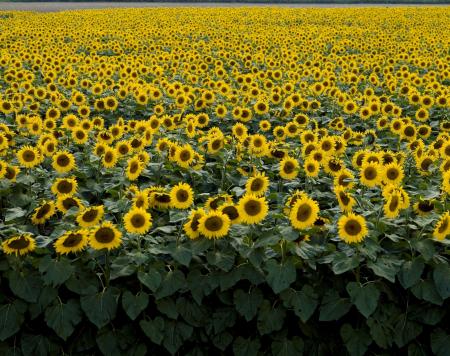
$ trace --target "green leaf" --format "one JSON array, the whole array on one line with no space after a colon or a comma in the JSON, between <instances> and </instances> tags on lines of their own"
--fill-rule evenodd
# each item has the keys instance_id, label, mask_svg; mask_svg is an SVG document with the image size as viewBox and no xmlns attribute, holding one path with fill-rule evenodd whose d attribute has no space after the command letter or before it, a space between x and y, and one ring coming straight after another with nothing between
<instances>
[{"instance_id":1,"label":"green leaf","mask_svg":"<svg viewBox=\"0 0 450 356\"><path fill-rule=\"evenodd\" d=\"M406 323L403 315L398 322L395 327L395 333L394 340L398 347L403 347L413 340L417 338L421 333L423 329L421 325L415 322L407 320Z\"/></svg>"},{"instance_id":2,"label":"green leaf","mask_svg":"<svg viewBox=\"0 0 450 356\"><path fill-rule=\"evenodd\" d=\"M9 222L13 221L19 218L23 218L26 216L27 212L21 208L20 207L16 207L14 208L6 209L4 217L4 221L8 223Z\"/></svg>"},{"instance_id":3,"label":"green leaf","mask_svg":"<svg viewBox=\"0 0 450 356\"><path fill-rule=\"evenodd\" d=\"M340 332L341 336L346 347L351 356L361 356L365 354L369 346L372 342L370 335L363 329L353 329L350 324L345 324L341 327Z\"/></svg>"},{"instance_id":4,"label":"green leaf","mask_svg":"<svg viewBox=\"0 0 450 356\"><path fill-rule=\"evenodd\" d=\"M338 320L350 310L352 304L350 302L347 298L341 298L336 290L331 290L326 293L324 297L320 308L319 321L327 321Z\"/></svg>"},{"instance_id":5,"label":"green leaf","mask_svg":"<svg viewBox=\"0 0 450 356\"><path fill-rule=\"evenodd\" d=\"M378 300L380 295L380 292L373 283L365 285L367 286L362 286L356 282L348 282L346 289L350 296L351 302L355 305L359 312L367 318L374 312L378 304Z\"/></svg>"},{"instance_id":6,"label":"green leaf","mask_svg":"<svg viewBox=\"0 0 450 356\"><path fill-rule=\"evenodd\" d=\"M394 284L395 280L395 277L397 273L402 262L394 257L380 256L375 262L371 261L368 262L367 265L376 275L385 278Z\"/></svg>"},{"instance_id":7,"label":"green leaf","mask_svg":"<svg viewBox=\"0 0 450 356\"><path fill-rule=\"evenodd\" d=\"M222 351L225 351L229 345L230 345L233 340L233 336L229 333L228 332L224 332L213 336L212 341L214 345L215 346Z\"/></svg>"},{"instance_id":8,"label":"green leaf","mask_svg":"<svg viewBox=\"0 0 450 356\"><path fill-rule=\"evenodd\" d=\"M359 257L356 255L351 256L353 257L348 257L345 253L341 252L337 252L333 254L332 267L333 272L337 275L344 273L357 267L358 267L359 263Z\"/></svg>"},{"instance_id":9,"label":"green leaf","mask_svg":"<svg viewBox=\"0 0 450 356\"><path fill-rule=\"evenodd\" d=\"M45 320L48 326L53 329L58 336L65 340L73 333L75 327L82 320L80 307L77 301L71 298L66 304L62 303L59 301L46 309L45 314Z\"/></svg>"},{"instance_id":10,"label":"green leaf","mask_svg":"<svg viewBox=\"0 0 450 356\"><path fill-rule=\"evenodd\" d=\"M155 295L156 299L160 299L169 296L173 294L179 290L186 287L186 283L184 274L178 270L173 271L169 271L166 275L160 287L157 291Z\"/></svg>"},{"instance_id":11,"label":"green leaf","mask_svg":"<svg viewBox=\"0 0 450 356\"><path fill-rule=\"evenodd\" d=\"M400 283L404 289L408 289L418 282L424 269L424 263L418 258L413 259L415 260L410 261L406 261L402 266L398 274L398 278Z\"/></svg>"},{"instance_id":12,"label":"green leaf","mask_svg":"<svg viewBox=\"0 0 450 356\"><path fill-rule=\"evenodd\" d=\"M434 269L433 273L433 277L437 291L439 294L444 300L450 297L450 266L442 263L437 265Z\"/></svg>"},{"instance_id":13,"label":"green leaf","mask_svg":"<svg viewBox=\"0 0 450 356\"><path fill-rule=\"evenodd\" d=\"M257 356L259 352L259 350L261 346L259 341L257 338L253 339L246 339L240 336L234 341L233 346L233 351L235 356Z\"/></svg>"},{"instance_id":14,"label":"green leaf","mask_svg":"<svg viewBox=\"0 0 450 356\"><path fill-rule=\"evenodd\" d=\"M136 295L134 295L129 291L125 291L122 296L122 304L123 308L131 320L135 320L140 313L146 308L149 302L149 298L148 294L144 292L140 292Z\"/></svg>"},{"instance_id":15,"label":"green leaf","mask_svg":"<svg viewBox=\"0 0 450 356\"><path fill-rule=\"evenodd\" d=\"M162 280L161 276L159 272L153 269L146 273L141 271L139 271L137 275L139 280L139 281L153 292L154 292L158 289L160 285Z\"/></svg>"},{"instance_id":16,"label":"green leaf","mask_svg":"<svg viewBox=\"0 0 450 356\"><path fill-rule=\"evenodd\" d=\"M441 329L437 329L432 332L430 336L430 341L432 350L435 356L448 356L450 348L450 335L449 335Z\"/></svg>"},{"instance_id":17,"label":"green leaf","mask_svg":"<svg viewBox=\"0 0 450 356\"><path fill-rule=\"evenodd\" d=\"M10 288L15 295L30 303L35 303L37 300L40 294L42 286L42 282L40 278L36 276L30 274L26 275L23 273L12 270L8 275L9 284Z\"/></svg>"},{"instance_id":18,"label":"green leaf","mask_svg":"<svg viewBox=\"0 0 450 356\"><path fill-rule=\"evenodd\" d=\"M168 298L161 299L156 301L156 306L159 311L167 316L172 319L177 319L179 314L174 301L172 298L168 297Z\"/></svg>"},{"instance_id":19,"label":"green leaf","mask_svg":"<svg viewBox=\"0 0 450 356\"><path fill-rule=\"evenodd\" d=\"M172 257L179 263L188 267L192 258L192 254L191 250L187 249L186 247L180 246L173 246L175 247L171 252Z\"/></svg>"},{"instance_id":20,"label":"green leaf","mask_svg":"<svg viewBox=\"0 0 450 356\"><path fill-rule=\"evenodd\" d=\"M69 260L65 258L61 258L60 260L54 259L47 255L41 259L39 266L39 270L41 273L45 285L50 285L56 287L62 284L68 280L73 273L74 269Z\"/></svg>"},{"instance_id":21,"label":"green leaf","mask_svg":"<svg viewBox=\"0 0 450 356\"><path fill-rule=\"evenodd\" d=\"M81 306L90 321L100 329L114 319L116 314L117 306L117 301L119 296L117 292L112 290L110 288L105 291L93 295L81 297Z\"/></svg>"},{"instance_id":22,"label":"green leaf","mask_svg":"<svg viewBox=\"0 0 450 356\"><path fill-rule=\"evenodd\" d=\"M189 300L186 298L182 297L177 299L176 304L176 309L185 321L191 325L197 327L202 327L207 321L209 316L205 310L205 308L198 305L196 303Z\"/></svg>"},{"instance_id":23,"label":"green leaf","mask_svg":"<svg viewBox=\"0 0 450 356\"><path fill-rule=\"evenodd\" d=\"M295 314L305 323L307 322L314 312L318 305L318 297L311 286L306 285L299 291L292 289L287 289L281 293L281 297L284 302L285 307L293 309Z\"/></svg>"},{"instance_id":24,"label":"green leaf","mask_svg":"<svg viewBox=\"0 0 450 356\"><path fill-rule=\"evenodd\" d=\"M284 338L280 340L276 340L271 344L272 355L282 356L303 355L304 349L304 343L302 339L298 337L294 337L291 339Z\"/></svg>"},{"instance_id":25,"label":"green leaf","mask_svg":"<svg viewBox=\"0 0 450 356\"><path fill-rule=\"evenodd\" d=\"M422 280L411 288L411 291L417 299L425 300L437 305L442 305L443 301L436 289L435 285L432 280Z\"/></svg>"},{"instance_id":26,"label":"green leaf","mask_svg":"<svg viewBox=\"0 0 450 356\"><path fill-rule=\"evenodd\" d=\"M209 251L207 255L207 259L208 263L209 263L220 268L221 269L226 272L230 271L233 268L234 264L234 259L235 259L234 255L225 254L225 253L219 251L213 252L214 251Z\"/></svg>"},{"instance_id":27,"label":"green leaf","mask_svg":"<svg viewBox=\"0 0 450 356\"><path fill-rule=\"evenodd\" d=\"M98 278L85 271L80 271L75 273L66 281L65 286L71 291L80 295L91 295L97 292L99 287L99 283Z\"/></svg>"},{"instance_id":28,"label":"green leaf","mask_svg":"<svg viewBox=\"0 0 450 356\"><path fill-rule=\"evenodd\" d=\"M26 356L30 355L37 356L41 356L54 355L59 354L60 349L59 349L58 345L50 341L49 339L42 335L34 335L23 333L20 341L20 345L22 353Z\"/></svg>"},{"instance_id":29,"label":"green leaf","mask_svg":"<svg viewBox=\"0 0 450 356\"><path fill-rule=\"evenodd\" d=\"M280 330L283 326L284 320L286 315L285 310L282 306L273 307L268 300L264 300L261 306L258 314L257 323L257 327L260 334L263 335L272 333L272 332Z\"/></svg>"},{"instance_id":30,"label":"green leaf","mask_svg":"<svg viewBox=\"0 0 450 356\"><path fill-rule=\"evenodd\" d=\"M96 336L96 342L99 348L103 355L108 356L120 356L122 353L119 346L119 335L112 331L107 329L105 329Z\"/></svg>"},{"instance_id":31,"label":"green leaf","mask_svg":"<svg viewBox=\"0 0 450 356\"><path fill-rule=\"evenodd\" d=\"M289 287L296 279L296 270L292 260L288 260L284 263L279 264L277 261L270 259L266 264L266 269L268 273L267 278L267 282L275 293L277 294Z\"/></svg>"},{"instance_id":32,"label":"green leaf","mask_svg":"<svg viewBox=\"0 0 450 356\"><path fill-rule=\"evenodd\" d=\"M26 312L27 304L20 300L16 300L9 304L0 305L0 342L5 340L19 331L22 324L24 320L24 313Z\"/></svg>"},{"instance_id":33,"label":"green leaf","mask_svg":"<svg viewBox=\"0 0 450 356\"><path fill-rule=\"evenodd\" d=\"M160 317L159 316L154 319L146 320L140 320L139 324L141 328L149 339L154 343L160 345L163 340L164 336L164 320Z\"/></svg>"},{"instance_id":34,"label":"green leaf","mask_svg":"<svg viewBox=\"0 0 450 356\"><path fill-rule=\"evenodd\" d=\"M176 353L186 340L190 338L193 332L193 328L189 325L183 322L175 321L170 321L165 323L164 332L165 330L164 336L163 345L172 355Z\"/></svg>"},{"instance_id":35,"label":"green leaf","mask_svg":"<svg viewBox=\"0 0 450 356\"><path fill-rule=\"evenodd\" d=\"M234 292L234 303L238 312L248 321L254 318L256 314L259 307L263 300L263 295L261 291L257 288L253 288L249 293L243 291L243 290L239 289Z\"/></svg>"}]
</instances>

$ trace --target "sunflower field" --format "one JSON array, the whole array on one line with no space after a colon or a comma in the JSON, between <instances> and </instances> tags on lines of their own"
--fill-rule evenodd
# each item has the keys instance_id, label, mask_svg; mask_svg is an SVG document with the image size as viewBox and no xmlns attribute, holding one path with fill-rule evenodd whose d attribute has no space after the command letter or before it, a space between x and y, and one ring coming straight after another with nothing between
<instances>
[{"instance_id":1,"label":"sunflower field","mask_svg":"<svg viewBox=\"0 0 450 356\"><path fill-rule=\"evenodd\" d=\"M450 355L450 268L449 264L450 204L450 7L414 8L281 9L275 8L215 8L91 10L48 13L0 12L0 351L1 355L212 355L393 355Z\"/></svg>"}]
</instances>

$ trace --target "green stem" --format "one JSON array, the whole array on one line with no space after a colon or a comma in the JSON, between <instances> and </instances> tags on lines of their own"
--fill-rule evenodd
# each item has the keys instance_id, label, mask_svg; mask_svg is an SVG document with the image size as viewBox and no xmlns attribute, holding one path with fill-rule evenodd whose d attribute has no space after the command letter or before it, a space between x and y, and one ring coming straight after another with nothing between
<instances>
[{"instance_id":1,"label":"green stem","mask_svg":"<svg viewBox=\"0 0 450 356\"><path fill-rule=\"evenodd\" d=\"M105 253L105 283L107 289L109 287L110 279L110 258L109 251L108 249Z\"/></svg>"}]
</instances>

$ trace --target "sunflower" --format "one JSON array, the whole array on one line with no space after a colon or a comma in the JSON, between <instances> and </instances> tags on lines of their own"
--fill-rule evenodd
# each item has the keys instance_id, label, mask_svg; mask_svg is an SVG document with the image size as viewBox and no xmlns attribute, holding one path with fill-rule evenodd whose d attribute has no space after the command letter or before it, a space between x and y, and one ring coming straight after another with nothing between
<instances>
[{"instance_id":1,"label":"sunflower","mask_svg":"<svg viewBox=\"0 0 450 356\"><path fill-rule=\"evenodd\" d=\"M403 168L397 163L393 162L383 167L385 168L384 169L383 176L383 182L393 184L398 186L401 182L404 176Z\"/></svg>"},{"instance_id":2,"label":"sunflower","mask_svg":"<svg viewBox=\"0 0 450 356\"><path fill-rule=\"evenodd\" d=\"M319 173L320 169L320 165L318 162L311 158L309 158L305 160L304 165L304 169L306 176L311 177L317 177Z\"/></svg>"},{"instance_id":3,"label":"sunflower","mask_svg":"<svg viewBox=\"0 0 450 356\"><path fill-rule=\"evenodd\" d=\"M190 185L186 183L179 183L171 189L170 193L171 201L171 206L178 209L186 209L190 207L193 203L193 195L194 197L193 191Z\"/></svg>"},{"instance_id":4,"label":"sunflower","mask_svg":"<svg viewBox=\"0 0 450 356\"><path fill-rule=\"evenodd\" d=\"M242 222L248 224L256 224L262 221L266 216L268 212L268 205L266 199L263 197L258 197L254 195L250 194L245 194L239 201L237 208Z\"/></svg>"},{"instance_id":5,"label":"sunflower","mask_svg":"<svg viewBox=\"0 0 450 356\"><path fill-rule=\"evenodd\" d=\"M23 234L18 236L12 237L2 242L2 247L3 251L7 254L13 254L22 256L36 249L36 244L34 238L32 238L31 234Z\"/></svg>"},{"instance_id":6,"label":"sunflower","mask_svg":"<svg viewBox=\"0 0 450 356\"><path fill-rule=\"evenodd\" d=\"M76 218L77 221L80 226L86 228L94 226L98 224L99 222L103 217L104 213L104 209L103 205L98 205L100 206L87 207L83 209L83 210L79 212Z\"/></svg>"},{"instance_id":7,"label":"sunflower","mask_svg":"<svg viewBox=\"0 0 450 356\"><path fill-rule=\"evenodd\" d=\"M56 206L58 210L64 213L65 213L70 209L74 207L78 208L79 209L83 209L84 207L80 199L77 198L67 194L62 194L64 195L59 195L57 198Z\"/></svg>"},{"instance_id":8,"label":"sunflower","mask_svg":"<svg viewBox=\"0 0 450 356\"><path fill-rule=\"evenodd\" d=\"M71 135L72 141L76 143L77 144L81 145L85 144L88 140L89 136L88 137L88 132L83 129L84 128L78 127L74 129L73 129L71 133Z\"/></svg>"},{"instance_id":9,"label":"sunflower","mask_svg":"<svg viewBox=\"0 0 450 356\"><path fill-rule=\"evenodd\" d=\"M82 251L88 245L89 239L88 237L90 233L86 230L82 229L75 231L68 231L62 235L57 239L53 245L55 250L58 254L63 254L76 253Z\"/></svg>"},{"instance_id":10,"label":"sunflower","mask_svg":"<svg viewBox=\"0 0 450 356\"><path fill-rule=\"evenodd\" d=\"M116 150L108 146L106 146L104 150L104 153L102 157L102 163L103 167L108 168L110 168L115 167L118 161L118 155Z\"/></svg>"},{"instance_id":11,"label":"sunflower","mask_svg":"<svg viewBox=\"0 0 450 356\"><path fill-rule=\"evenodd\" d=\"M149 205L149 196L147 191L145 190L143 191L139 191L135 193L132 201L133 203L133 207L140 208L145 210L148 209Z\"/></svg>"},{"instance_id":12,"label":"sunflower","mask_svg":"<svg viewBox=\"0 0 450 356\"><path fill-rule=\"evenodd\" d=\"M122 242L122 233L118 230L114 224L108 221L106 221L91 231L89 238L89 243L92 248L96 250L100 250L105 249L110 250L116 248L120 246Z\"/></svg>"},{"instance_id":13,"label":"sunflower","mask_svg":"<svg viewBox=\"0 0 450 356\"><path fill-rule=\"evenodd\" d=\"M348 244L361 242L365 238L368 233L365 220L363 216L358 215L351 213L349 213L340 217L338 221L338 225L339 235L342 240Z\"/></svg>"},{"instance_id":14,"label":"sunflower","mask_svg":"<svg viewBox=\"0 0 450 356\"><path fill-rule=\"evenodd\" d=\"M207 214L205 212L204 210L200 208L201 209L192 210L190 214L189 220L183 225L183 228L187 236L191 239L195 239L199 237L200 235L199 226L199 222L200 218Z\"/></svg>"},{"instance_id":15,"label":"sunflower","mask_svg":"<svg viewBox=\"0 0 450 356\"><path fill-rule=\"evenodd\" d=\"M299 164L297 160L288 156L283 159L280 163L280 173L279 173L282 178L287 180L291 180L297 177Z\"/></svg>"},{"instance_id":16,"label":"sunflower","mask_svg":"<svg viewBox=\"0 0 450 356\"><path fill-rule=\"evenodd\" d=\"M415 212L419 215L422 216L428 215L430 213L434 211L435 205L435 201L433 200L424 200L420 199L420 201L416 202L413 207Z\"/></svg>"},{"instance_id":17,"label":"sunflower","mask_svg":"<svg viewBox=\"0 0 450 356\"><path fill-rule=\"evenodd\" d=\"M194 161L194 151L190 145L187 144L180 147L177 147L175 155L175 160L177 164L181 167L185 168L189 168L190 164Z\"/></svg>"},{"instance_id":18,"label":"sunflower","mask_svg":"<svg viewBox=\"0 0 450 356\"><path fill-rule=\"evenodd\" d=\"M236 205L230 203L226 203L226 204L221 205L218 210L219 211L228 216L231 224L237 224L241 222L239 211Z\"/></svg>"},{"instance_id":19,"label":"sunflower","mask_svg":"<svg viewBox=\"0 0 450 356\"><path fill-rule=\"evenodd\" d=\"M53 160L52 164L52 167L59 173L66 173L70 171L75 168L75 159L73 155L67 151L58 151L53 155L52 160Z\"/></svg>"},{"instance_id":20,"label":"sunflower","mask_svg":"<svg viewBox=\"0 0 450 356\"><path fill-rule=\"evenodd\" d=\"M362 184L368 187L373 187L377 185L381 182L383 172L380 165L377 163L364 163L361 169L360 174L360 180Z\"/></svg>"},{"instance_id":21,"label":"sunflower","mask_svg":"<svg viewBox=\"0 0 450 356\"><path fill-rule=\"evenodd\" d=\"M261 173L258 172L252 177L247 180L245 187L248 194L252 194L258 197L263 196L267 190L269 186L269 178L265 176L265 172Z\"/></svg>"},{"instance_id":22,"label":"sunflower","mask_svg":"<svg viewBox=\"0 0 450 356\"><path fill-rule=\"evenodd\" d=\"M22 147L17 153L17 158L19 162L23 167L30 168L34 167L39 164L41 163L41 155L38 149L34 147L30 146L22 146Z\"/></svg>"},{"instance_id":23,"label":"sunflower","mask_svg":"<svg viewBox=\"0 0 450 356\"><path fill-rule=\"evenodd\" d=\"M351 212L354 205L355 205L356 201L352 196L350 193L346 192L344 187L340 186L336 186L334 190L340 207L343 212Z\"/></svg>"},{"instance_id":24,"label":"sunflower","mask_svg":"<svg viewBox=\"0 0 450 356\"><path fill-rule=\"evenodd\" d=\"M34 210L34 213L31 219L32 223L35 225L42 224L52 216L55 212L55 205L53 201L44 201L39 207Z\"/></svg>"},{"instance_id":25,"label":"sunflower","mask_svg":"<svg viewBox=\"0 0 450 356\"><path fill-rule=\"evenodd\" d=\"M132 181L136 180L140 175L142 172L144 168L144 166L143 161L142 163L136 155L128 160L128 162L126 170L126 175L129 180Z\"/></svg>"},{"instance_id":26,"label":"sunflower","mask_svg":"<svg viewBox=\"0 0 450 356\"><path fill-rule=\"evenodd\" d=\"M232 197L230 195L226 194L222 194L208 198L206 202L205 203L205 207L210 210L217 210L222 204L233 203Z\"/></svg>"},{"instance_id":27,"label":"sunflower","mask_svg":"<svg viewBox=\"0 0 450 356\"><path fill-rule=\"evenodd\" d=\"M391 193L383 207L384 213L386 217L391 219L395 218L399 215L402 205L402 198L400 194L396 191L392 192L394 193Z\"/></svg>"},{"instance_id":28,"label":"sunflower","mask_svg":"<svg viewBox=\"0 0 450 356\"><path fill-rule=\"evenodd\" d=\"M289 218L293 227L297 229L305 229L311 227L318 218L319 208L318 203L304 194L301 198L297 199L291 209L289 214Z\"/></svg>"},{"instance_id":29,"label":"sunflower","mask_svg":"<svg viewBox=\"0 0 450 356\"><path fill-rule=\"evenodd\" d=\"M62 195L71 196L76 193L77 188L78 184L75 177L68 177L66 178L57 178L51 187L51 191L56 195Z\"/></svg>"},{"instance_id":30,"label":"sunflower","mask_svg":"<svg viewBox=\"0 0 450 356\"><path fill-rule=\"evenodd\" d=\"M4 177L11 181L11 182L15 182L18 174L19 174L20 170L21 169L17 166L13 166L9 165L6 168L6 173L5 171Z\"/></svg>"},{"instance_id":31,"label":"sunflower","mask_svg":"<svg viewBox=\"0 0 450 356\"><path fill-rule=\"evenodd\" d=\"M223 237L227 235L230 227L230 221L229 217L225 214L218 211L211 211L201 217L198 221L198 229L201 234L210 239L215 238L219 238Z\"/></svg>"},{"instance_id":32,"label":"sunflower","mask_svg":"<svg viewBox=\"0 0 450 356\"><path fill-rule=\"evenodd\" d=\"M170 194L164 191L156 191L158 192L154 192L150 193L149 197L151 204L149 205L154 206L155 206L160 209L166 209L170 207L171 203L171 198Z\"/></svg>"},{"instance_id":33,"label":"sunflower","mask_svg":"<svg viewBox=\"0 0 450 356\"><path fill-rule=\"evenodd\" d=\"M445 212L440 218L435 227L433 233L433 237L434 237L439 240L444 240L446 237L450 232L450 216L449 212Z\"/></svg>"},{"instance_id":34,"label":"sunflower","mask_svg":"<svg viewBox=\"0 0 450 356\"><path fill-rule=\"evenodd\" d=\"M151 214L142 209L138 208L132 208L128 213L124 215L124 225L127 232L132 233L140 234L144 234L148 232L152 225L152 218Z\"/></svg>"}]
</instances>

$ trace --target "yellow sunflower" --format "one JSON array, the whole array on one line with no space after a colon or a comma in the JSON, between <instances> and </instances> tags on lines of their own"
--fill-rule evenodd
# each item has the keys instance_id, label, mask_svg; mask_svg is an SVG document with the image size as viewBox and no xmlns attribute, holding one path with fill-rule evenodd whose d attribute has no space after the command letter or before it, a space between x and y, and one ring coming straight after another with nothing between
<instances>
[{"instance_id":1,"label":"yellow sunflower","mask_svg":"<svg viewBox=\"0 0 450 356\"><path fill-rule=\"evenodd\" d=\"M128 162L126 170L126 175L129 180L132 181L136 180L140 175L142 172L144 168L144 166L143 161L142 163L136 155L128 160Z\"/></svg>"},{"instance_id":2,"label":"yellow sunflower","mask_svg":"<svg viewBox=\"0 0 450 356\"><path fill-rule=\"evenodd\" d=\"M118 161L118 156L117 151L112 148L108 146L104 148L104 153L102 157L102 163L103 167L108 168L110 168L115 167Z\"/></svg>"},{"instance_id":3,"label":"yellow sunflower","mask_svg":"<svg viewBox=\"0 0 450 356\"><path fill-rule=\"evenodd\" d=\"M42 224L50 218L55 212L55 205L53 201L44 201L40 206L35 209L33 214L31 220L34 225Z\"/></svg>"},{"instance_id":4,"label":"yellow sunflower","mask_svg":"<svg viewBox=\"0 0 450 356\"><path fill-rule=\"evenodd\" d=\"M246 194L239 200L238 207L238 211L242 222L248 224L256 224L262 221L266 216L268 212L268 205L266 199L263 197L259 197L250 194Z\"/></svg>"},{"instance_id":5,"label":"yellow sunflower","mask_svg":"<svg viewBox=\"0 0 450 356\"><path fill-rule=\"evenodd\" d=\"M318 203L307 196L303 195L302 197L296 200L296 201L290 210L289 216L292 226L298 229L305 229L311 227L318 218L319 208Z\"/></svg>"},{"instance_id":6,"label":"yellow sunflower","mask_svg":"<svg viewBox=\"0 0 450 356\"><path fill-rule=\"evenodd\" d=\"M285 157L280 163L280 166L279 173L282 178L287 180L291 180L297 177L299 164L297 160L288 156L289 157Z\"/></svg>"},{"instance_id":7,"label":"yellow sunflower","mask_svg":"<svg viewBox=\"0 0 450 356\"><path fill-rule=\"evenodd\" d=\"M39 164L41 163L41 155L38 149L34 147L30 146L23 146L17 153L16 155L19 162L23 167L30 168L34 167Z\"/></svg>"},{"instance_id":8,"label":"yellow sunflower","mask_svg":"<svg viewBox=\"0 0 450 356\"><path fill-rule=\"evenodd\" d=\"M190 207L193 203L193 198L194 194L192 189L190 185L186 183L179 183L171 189L170 193L171 201L171 206L178 209L186 209Z\"/></svg>"},{"instance_id":9,"label":"yellow sunflower","mask_svg":"<svg viewBox=\"0 0 450 356\"><path fill-rule=\"evenodd\" d=\"M377 163L364 163L362 166L360 173L360 180L362 184L368 187L373 187L377 185L381 182L383 172L381 166Z\"/></svg>"},{"instance_id":10,"label":"yellow sunflower","mask_svg":"<svg viewBox=\"0 0 450 356\"><path fill-rule=\"evenodd\" d=\"M66 173L70 171L75 168L75 159L73 155L67 151L58 151L53 155L52 160L52 167L59 173Z\"/></svg>"},{"instance_id":11,"label":"yellow sunflower","mask_svg":"<svg viewBox=\"0 0 450 356\"><path fill-rule=\"evenodd\" d=\"M366 225L366 222L363 216L358 215L351 213L349 213L340 217L338 221L338 225L339 235L342 240L348 244L361 242L367 236L368 232Z\"/></svg>"},{"instance_id":12,"label":"yellow sunflower","mask_svg":"<svg viewBox=\"0 0 450 356\"><path fill-rule=\"evenodd\" d=\"M84 207L80 199L77 198L73 196L66 194L62 194L64 195L58 195L56 205L56 206L60 212L66 213L70 208L76 207L79 209L83 209Z\"/></svg>"},{"instance_id":13,"label":"yellow sunflower","mask_svg":"<svg viewBox=\"0 0 450 356\"><path fill-rule=\"evenodd\" d=\"M89 232L83 229L75 231L68 231L58 238L53 245L54 245L55 251L59 254L63 254L76 253L81 251L87 247L89 240L88 235L89 237Z\"/></svg>"},{"instance_id":14,"label":"yellow sunflower","mask_svg":"<svg viewBox=\"0 0 450 356\"><path fill-rule=\"evenodd\" d=\"M124 215L124 225L127 232L132 233L140 234L144 234L148 232L152 225L152 218L151 214L144 210L139 208L132 208L128 213Z\"/></svg>"},{"instance_id":15,"label":"yellow sunflower","mask_svg":"<svg viewBox=\"0 0 450 356\"><path fill-rule=\"evenodd\" d=\"M80 226L86 228L94 226L98 224L99 222L103 217L104 213L104 209L103 204L99 206L87 207L83 209L83 210L79 212L76 218L77 221Z\"/></svg>"},{"instance_id":16,"label":"yellow sunflower","mask_svg":"<svg viewBox=\"0 0 450 356\"><path fill-rule=\"evenodd\" d=\"M122 242L122 233L118 230L114 224L108 221L105 221L100 225L93 229L89 237L89 243L92 248L96 250L100 250L105 249L109 250L114 249L120 246Z\"/></svg>"},{"instance_id":17,"label":"yellow sunflower","mask_svg":"<svg viewBox=\"0 0 450 356\"><path fill-rule=\"evenodd\" d=\"M191 211L189 219L183 226L183 228L187 236L191 239L195 239L199 237L200 235L199 226L199 222L200 218L204 216L206 214L204 210L200 208L199 209L193 210Z\"/></svg>"},{"instance_id":18,"label":"yellow sunflower","mask_svg":"<svg viewBox=\"0 0 450 356\"><path fill-rule=\"evenodd\" d=\"M247 180L245 187L248 194L252 194L258 197L263 196L268 189L269 185L269 178L265 176L265 175L264 171L263 173L258 172L252 177Z\"/></svg>"},{"instance_id":19,"label":"yellow sunflower","mask_svg":"<svg viewBox=\"0 0 450 356\"><path fill-rule=\"evenodd\" d=\"M57 178L51 187L51 191L56 195L62 195L71 196L75 194L77 190L78 185L75 177L70 177L72 178Z\"/></svg>"},{"instance_id":20,"label":"yellow sunflower","mask_svg":"<svg viewBox=\"0 0 450 356\"><path fill-rule=\"evenodd\" d=\"M444 240L446 237L450 232L450 216L449 212L445 212L441 217L437 223L433 232L433 237L434 237L439 240Z\"/></svg>"},{"instance_id":21,"label":"yellow sunflower","mask_svg":"<svg viewBox=\"0 0 450 356\"><path fill-rule=\"evenodd\" d=\"M2 248L5 254L13 254L22 256L36 249L36 243L34 239L30 234L23 234L18 236L12 237L2 242Z\"/></svg>"},{"instance_id":22,"label":"yellow sunflower","mask_svg":"<svg viewBox=\"0 0 450 356\"><path fill-rule=\"evenodd\" d=\"M211 211L201 217L198 221L198 229L201 234L210 239L215 238L219 238L223 237L227 235L230 227L230 221L229 217L225 214L218 211Z\"/></svg>"}]
</instances>

